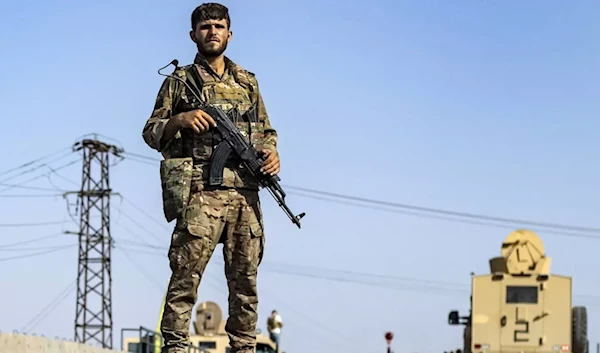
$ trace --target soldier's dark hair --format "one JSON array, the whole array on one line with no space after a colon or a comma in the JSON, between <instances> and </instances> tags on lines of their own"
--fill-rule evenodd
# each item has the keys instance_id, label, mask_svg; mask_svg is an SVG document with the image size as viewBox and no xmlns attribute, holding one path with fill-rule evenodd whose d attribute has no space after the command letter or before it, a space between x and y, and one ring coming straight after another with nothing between
<instances>
[{"instance_id":1,"label":"soldier's dark hair","mask_svg":"<svg viewBox=\"0 0 600 353\"><path fill-rule=\"evenodd\" d=\"M194 10L191 16L191 20L192 30L196 30L196 26L199 22L209 20L221 20L225 19L227 23L227 27L230 28L231 22L227 6L217 3L203 3Z\"/></svg>"}]
</instances>

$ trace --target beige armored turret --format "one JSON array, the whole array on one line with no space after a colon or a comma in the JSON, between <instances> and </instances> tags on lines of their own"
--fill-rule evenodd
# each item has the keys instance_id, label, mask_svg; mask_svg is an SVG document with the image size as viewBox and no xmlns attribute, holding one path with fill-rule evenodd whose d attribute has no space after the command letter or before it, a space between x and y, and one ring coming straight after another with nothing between
<instances>
[{"instance_id":1,"label":"beige armored turret","mask_svg":"<svg viewBox=\"0 0 600 353\"><path fill-rule=\"evenodd\" d=\"M449 325L465 324L464 337L464 353L504 352L513 353L588 353L587 330L587 313L585 307L571 308L572 292L572 277L551 274L550 270L551 260L545 253L544 245L538 235L528 230L516 230L508 235L502 244L500 257L495 257L489 260L490 274L482 275L472 275L472 286L470 315L461 318L456 310L449 313Z\"/></svg>"},{"instance_id":2,"label":"beige armored turret","mask_svg":"<svg viewBox=\"0 0 600 353\"><path fill-rule=\"evenodd\" d=\"M490 270L493 275L502 275L506 274L517 275L548 275L550 270L551 259L545 255L544 246L538 235L528 230L517 230L508 235L502 244L501 257L497 257L490 259Z\"/></svg>"},{"instance_id":3,"label":"beige armored turret","mask_svg":"<svg viewBox=\"0 0 600 353\"><path fill-rule=\"evenodd\" d=\"M189 352L204 353L229 353L229 338L225 330L226 321L224 317L221 309L217 303L210 301L206 301L198 304L196 308L196 319L193 323L194 333L190 335L190 342L193 347ZM125 348L129 352L142 353L148 353L159 352L161 344L160 333L148 330L142 327L135 330L139 332L138 337L127 338L123 340ZM268 337L259 333L257 331L257 340L256 353L277 353L275 343Z\"/></svg>"},{"instance_id":4,"label":"beige armored turret","mask_svg":"<svg viewBox=\"0 0 600 353\"><path fill-rule=\"evenodd\" d=\"M194 345L201 348L203 353L228 353L229 345L229 338L225 330L226 321L223 316L222 310L217 303L210 301L205 301L197 305L196 312L196 319L193 323L195 334L190 336L190 342ZM259 331L257 335L257 344L256 353L276 353L274 342L268 337L263 335Z\"/></svg>"},{"instance_id":5,"label":"beige armored turret","mask_svg":"<svg viewBox=\"0 0 600 353\"><path fill-rule=\"evenodd\" d=\"M217 303L210 301L206 301L197 305L196 312L196 319L194 322L194 327L196 335L207 336L214 336L220 333L225 333L225 322L222 317L222 312Z\"/></svg>"}]
</instances>

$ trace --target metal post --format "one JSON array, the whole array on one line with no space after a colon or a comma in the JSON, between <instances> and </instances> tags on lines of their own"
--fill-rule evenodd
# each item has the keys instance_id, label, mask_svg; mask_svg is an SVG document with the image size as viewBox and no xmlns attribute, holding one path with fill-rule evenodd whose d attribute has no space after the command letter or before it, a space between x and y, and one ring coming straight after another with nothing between
<instances>
[{"instance_id":1,"label":"metal post","mask_svg":"<svg viewBox=\"0 0 600 353\"><path fill-rule=\"evenodd\" d=\"M394 336L392 332L386 332L385 336L384 336L386 340L387 344L387 353L393 353L391 349L391 343L393 339Z\"/></svg>"}]
</instances>

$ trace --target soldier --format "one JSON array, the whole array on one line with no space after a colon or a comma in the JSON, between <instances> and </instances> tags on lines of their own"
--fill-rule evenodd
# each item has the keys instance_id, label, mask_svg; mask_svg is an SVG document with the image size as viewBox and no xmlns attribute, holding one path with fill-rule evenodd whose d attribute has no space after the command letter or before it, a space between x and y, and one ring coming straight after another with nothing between
<instances>
[{"instance_id":1,"label":"soldier","mask_svg":"<svg viewBox=\"0 0 600 353\"><path fill-rule=\"evenodd\" d=\"M270 339L275 343L277 347L276 351L279 352L279 345L281 333L281 329L283 326L283 322L281 317L277 310L273 310L270 317L267 320L267 326L269 333Z\"/></svg>"},{"instance_id":2,"label":"soldier","mask_svg":"<svg viewBox=\"0 0 600 353\"><path fill-rule=\"evenodd\" d=\"M164 212L168 221L176 220L168 255L172 272L168 288L161 327L164 340L163 353L186 352L189 345L189 331L192 309L197 299L197 290L206 266L217 244L222 242L226 277L229 289L229 314L225 328L230 339L231 353L254 353L256 342L257 308L258 301L256 278L264 247L263 221L258 192L258 181L246 171L237 159L229 161L223 173L224 179L220 187L210 187L207 183L207 170L215 141L211 127L215 126L214 120L206 113L191 106L197 101L184 84L172 78L167 78L160 88L153 111L143 130L143 138L150 147L162 153L163 157L160 168ZM277 134L270 123L255 76L223 55L232 37L228 8L218 3L204 3L192 12L190 37L197 47L198 51L193 64L177 69L174 74L184 80L189 77L188 72L195 67L201 78L201 98L203 102L221 107L226 112L233 108L242 113L249 111L248 120L240 119L234 122L255 147L266 156L262 173L276 175L281 170L277 149Z\"/></svg>"}]
</instances>

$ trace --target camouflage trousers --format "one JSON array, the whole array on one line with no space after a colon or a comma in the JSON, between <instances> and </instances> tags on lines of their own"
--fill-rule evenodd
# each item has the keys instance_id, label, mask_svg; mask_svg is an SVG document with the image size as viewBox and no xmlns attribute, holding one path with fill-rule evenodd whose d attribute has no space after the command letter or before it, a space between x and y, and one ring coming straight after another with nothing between
<instances>
[{"instance_id":1,"label":"camouflage trousers","mask_svg":"<svg viewBox=\"0 0 600 353\"><path fill-rule=\"evenodd\" d=\"M230 340L231 353L254 353L256 342L257 310L258 301L257 288L257 271L263 255L264 241L261 210L257 191L239 190L193 191L184 216L177 220L169 251L169 259L172 272L165 303L161 327L164 343L162 353L186 352L189 345L189 332L192 310L197 300L197 291L207 264L211 257L217 244L222 242L226 277L229 290L228 305L229 303L228 317L225 328Z\"/></svg>"}]
</instances>

